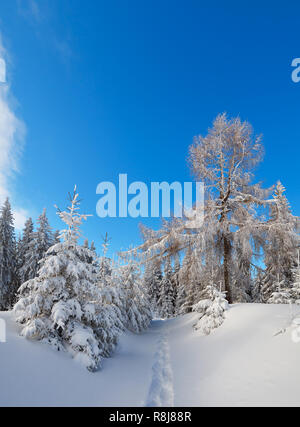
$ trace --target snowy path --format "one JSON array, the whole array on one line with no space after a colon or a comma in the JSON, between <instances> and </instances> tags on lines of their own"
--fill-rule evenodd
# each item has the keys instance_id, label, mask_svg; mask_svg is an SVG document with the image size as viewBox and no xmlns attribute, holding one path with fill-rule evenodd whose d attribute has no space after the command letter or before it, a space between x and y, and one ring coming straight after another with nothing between
<instances>
[{"instance_id":1,"label":"snowy path","mask_svg":"<svg viewBox=\"0 0 300 427\"><path fill-rule=\"evenodd\" d=\"M238 304L231 307L224 324L209 336L203 337L193 330L192 326L195 320L195 313L174 319L153 321L149 330L142 334L138 335L128 333L121 338L119 348L112 358L104 360L102 371L89 373L66 354L53 351L46 345L30 342L19 336L11 313L0 313L0 317L7 322L7 343L0 343L0 406L151 406L242 406L246 405L279 406L300 406L300 344L294 344L289 331L274 338L273 334L284 326L290 314L288 305Z\"/></svg>"},{"instance_id":2,"label":"snowy path","mask_svg":"<svg viewBox=\"0 0 300 427\"><path fill-rule=\"evenodd\" d=\"M170 359L170 352L167 333L163 333L160 337L157 343L157 347L156 352L154 358L154 363L152 369L152 379L148 394L146 405L151 407L166 406L170 407L174 405L173 376L173 374Z\"/></svg>"},{"instance_id":3,"label":"snowy path","mask_svg":"<svg viewBox=\"0 0 300 427\"><path fill-rule=\"evenodd\" d=\"M49 346L34 342L28 341L18 335L18 330L11 313L0 313L0 317L6 321L7 329L7 343L0 343L0 406L8 405L28 406L57 406L62 405L77 406L144 406L149 404L149 399L157 400L159 405L172 406L172 377L169 356L169 350L165 332L168 326L168 322L161 320L153 321L151 327L144 333L138 335L129 333L121 337L119 346L113 357L104 360L102 370L95 373L89 373L66 354L53 351Z\"/></svg>"}]
</instances>

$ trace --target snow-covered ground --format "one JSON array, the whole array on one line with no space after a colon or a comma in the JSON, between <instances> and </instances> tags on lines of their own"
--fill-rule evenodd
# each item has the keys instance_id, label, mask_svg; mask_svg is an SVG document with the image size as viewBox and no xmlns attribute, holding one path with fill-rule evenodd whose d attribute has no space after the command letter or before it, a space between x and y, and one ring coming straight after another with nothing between
<instances>
[{"instance_id":1,"label":"snow-covered ground","mask_svg":"<svg viewBox=\"0 0 300 427\"><path fill-rule=\"evenodd\" d=\"M126 334L121 338L119 348L113 357L104 361L102 371L95 373L89 373L66 354L55 352L45 345L28 341L18 335L18 328L14 322L12 313L0 313L0 318L5 319L7 326L7 343L0 343L0 406L15 405L45 405L150 406L154 405L171 406L209 406L270 405L274 406L293 405L300 406L300 345L293 342L290 331L274 336L276 332L286 325L290 316L290 307L286 305L239 304L232 306L226 314L226 319L222 326L204 338L192 329L196 317L194 313L174 319L153 321L148 331L140 335Z\"/></svg>"}]
</instances>

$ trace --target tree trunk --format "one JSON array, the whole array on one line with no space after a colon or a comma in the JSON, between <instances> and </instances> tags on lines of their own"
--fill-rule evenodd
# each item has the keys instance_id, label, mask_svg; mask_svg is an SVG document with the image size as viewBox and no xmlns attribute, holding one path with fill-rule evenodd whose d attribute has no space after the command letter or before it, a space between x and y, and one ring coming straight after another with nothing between
<instances>
[{"instance_id":1,"label":"tree trunk","mask_svg":"<svg viewBox=\"0 0 300 427\"><path fill-rule=\"evenodd\" d=\"M232 304L232 296L230 284L229 269L230 255L230 251L231 247L229 239L225 236L223 237L224 247L223 257L224 277L224 282L226 294L226 298L229 304Z\"/></svg>"}]
</instances>

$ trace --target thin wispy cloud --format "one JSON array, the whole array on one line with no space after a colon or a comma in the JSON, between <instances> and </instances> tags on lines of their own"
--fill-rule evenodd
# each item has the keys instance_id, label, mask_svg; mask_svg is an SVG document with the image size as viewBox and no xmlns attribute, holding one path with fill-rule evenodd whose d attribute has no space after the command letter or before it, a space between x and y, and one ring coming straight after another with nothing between
<instances>
[{"instance_id":1,"label":"thin wispy cloud","mask_svg":"<svg viewBox=\"0 0 300 427\"><path fill-rule=\"evenodd\" d=\"M71 59L73 56L73 52L70 45L69 41L66 39L62 40L58 39L54 39L54 43L53 45L55 49L59 55L63 63L68 64Z\"/></svg>"},{"instance_id":2,"label":"thin wispy cloud","mask_svg":"<svg viewBox=\"0 0 300 427\"><path fill-rule=\"evenodd\" d=\"M33 29L38 39L44 43L48 44L50 48L56 52L60 60L66 65L68 65L73 56L69 35L60 35L54 32L51 23L51 18L55 13L53 5L46 0L39 2L36 0L18 0L18 9L19 15L23 17Z\"/></svg>"},{"instance_id":3,"label":"thin wispy cloud","mask_svg":"<svg viewBox=\"0 0 300 427\"><path fill-rule=\"evenodd\" d=\"M40 23L42 20L42 15L40 5L36 0L17 0L17 9L18 13L30 23L32 24L36 23Z\"/></svg>"},{"instance_id":4,"label":"thin wispy cloud","mask_svg":"<svg viewBox=\"0 0 300 427\"><path fill-rule=\"evenodd\" d=\"M6 73L2 77L0 84L0 169L0 203L1 205L8 196L11 200L13 197L11 187L13 179L18 172L19 174L19 162L23 147L25 132L25 124L18 118L13 110L12 103L12 96L10 86L6 79ZM23 226L28 214L24 208L14 207L13 211L16 229L21 229ZM7 57L7 53L4 49L0 35L0 58L2 63L6 63Z\"/></svg>"},{"instance_id":5,"label":"thin wispy cloud","mask_svg":"<svg viewBox=\"0 0 300 427\"><path fill-rule=\"evenodd\" d=\"M31 15L35 20L36 22L40 22L41 18L41 14L40 9L38 3L34 0L29 0L29 7L31 14Z\"/></svg>"}]
</instances>

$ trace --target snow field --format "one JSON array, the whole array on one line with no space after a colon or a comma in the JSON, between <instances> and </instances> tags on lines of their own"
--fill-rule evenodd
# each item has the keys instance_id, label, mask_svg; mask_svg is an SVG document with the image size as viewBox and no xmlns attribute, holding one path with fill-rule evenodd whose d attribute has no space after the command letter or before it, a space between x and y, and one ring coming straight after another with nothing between
<instances>
[{"instance_id":1,"label":"snow field","mask_svg":"<svg viewBox=\"0 0 300 427\"><path fill-rule=\"evenodd\" d=\"M292 313L295 317L300 310L296 305L292 309L286 304L235 304L226 312L224 323L207 336L203 336L192 328L198 317L197 312L172 319L152 321L149 329L141 334L127 333L121 337L117 350L111 358L104 359L102 370L90 373L66 353L53 351L48 345L30 341L18 336L20 329L16 324L12 312L1 312L0 317L6 321L7 342L0 344L0 406L170 406L300 406L300 343L292 339L293 328L289 328ZM286 328L286 332L275 336L277 332Z\"/></svg>"}]
</instances>

